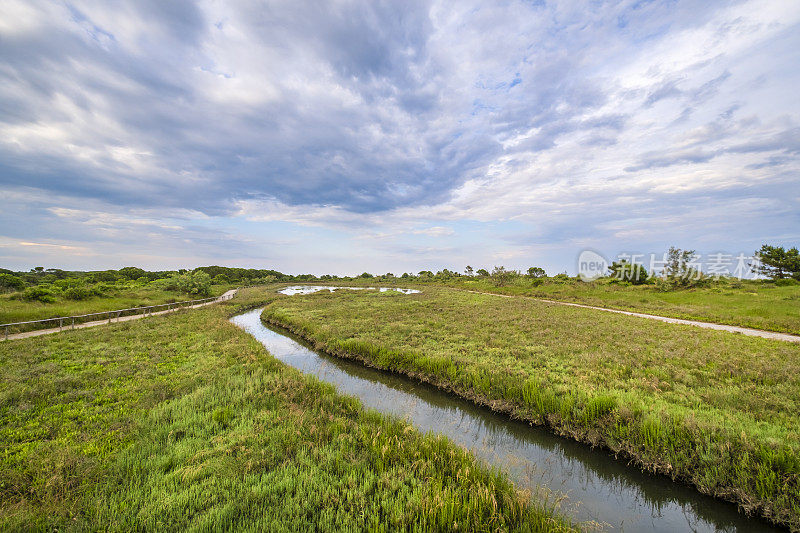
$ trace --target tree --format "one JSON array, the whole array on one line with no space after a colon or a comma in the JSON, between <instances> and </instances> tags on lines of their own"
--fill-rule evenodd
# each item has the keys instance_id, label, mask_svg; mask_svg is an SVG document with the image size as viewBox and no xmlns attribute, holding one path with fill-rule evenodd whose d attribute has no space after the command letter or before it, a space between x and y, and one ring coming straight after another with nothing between
<instances>
[{"instance_id":1,"label":"tree","mask_svg":"<svg viewBox=\"0 0 800 533\"><path fill-rule=\"evenodd\" d=\"M782 279L790 277L796 279L800 279L800 253L796 247L786 250L782 247L771 246L764 244L754 255L758 259L758 263L753 266L753 270L758 273L774 279Z\"/></svg>"},{"instance_id":2,"label":"tree","mask_svg":"<svg viewBox=\"0 0 800 533\"><path fill-rule=\"evenodd\" d=\"M614 280L621 281L625 281L635 285L639 285L647 283L649 275L645 267L637 263L631 263L625 260L618 262L614 262L608 268Z\"/></svg>"},{"instance_id":3,"label":"tree","mask_svg":"<svg viewBox=\"0 0 800 533\"><path fill-rule=\"evenodd\" d=\"M367 272L363 272L359 277L366 279L371 278L373 278L373 275Z\"/></svg>"},{"instance_id":4,"label":"tree","mask_svg":"<svg viewBox=\"0 0 800 533\"><path fill-rule=\"evenodd\" d=\"M457 273L445 268L435 274L435 277L438 279L448 280L457 277L458 275Z\"/></svg>"},{"instance_id":5,"label":"tree","mask_svg":"<svg viewBox=\"0 0 800 533\"><path fill-rule=\"evenodd\" d=\"M472 267L468 265L465 269L465 274L470 277L473 276L474 272Z\"/></svg>"},{"instance_id":6,"label":"tree","mask_svg":"<svg viewBox=\"0 0 800 533\"><path fill-rule=\"evenodd\" d=\"M485 269L479 269L475 272L478 276L487 277L490 275L489 272Z\"/></svg>"},{"instance_id":7,"label":"tree","mask_svg":"<svg viewBox=\"0 0 800 533\"><path fill-rule=\"evenodd\" d=\"M686 288L695 286L704 281L704 276L700 271L691 266L691 261L695 254L695 250L684 250L674 247L670 247L668 254L668 258L662 273L663 280L666 284L666 288Z\"/></svg>"},{"instance_id":8,"label":"tree","mask_svg":"<svg viewBox=\"0 0 800 533\"><path fill-rule=\"evenodd\" d=\"M532 278L542 278L546 276L546 274L545 270L539 267L530 267L527 271L528 276Z\"/></svg>"}]
</instances>

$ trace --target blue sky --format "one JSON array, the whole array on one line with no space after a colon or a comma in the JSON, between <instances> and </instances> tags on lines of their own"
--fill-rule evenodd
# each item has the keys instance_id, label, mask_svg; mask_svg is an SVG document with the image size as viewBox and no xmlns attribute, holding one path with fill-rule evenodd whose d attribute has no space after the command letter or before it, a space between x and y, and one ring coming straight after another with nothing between
<instances>
[{"instance_id":1,"label":"blue sky","mask_svg":"<svg viewBox=\"0 0 800 533\"><path fill-rule=\"evenodd\" d=\"M446 2L308 2L56 1L4 0L0 10L0 266L26 270L34 266L90 269L135 265L155 269L217 264L317 273L399 272L446 268L543 265L550 273L574 270L577 254L587 247L612 256L620 252L662 252L671 245L702 251L752 252L762 244L800 245L800 1Z\"/></svg>"}]
</instances>

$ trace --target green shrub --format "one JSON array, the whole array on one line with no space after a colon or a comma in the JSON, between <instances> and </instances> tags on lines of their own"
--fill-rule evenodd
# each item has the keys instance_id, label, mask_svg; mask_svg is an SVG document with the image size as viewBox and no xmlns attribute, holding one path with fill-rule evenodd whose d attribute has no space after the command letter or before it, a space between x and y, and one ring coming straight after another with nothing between
<instances>
[{"instance_id":1,"label":"green shrub","mask_svg":"<svg viewBox=\"0 0 800 533\"><path fill-rule=\"evenodd\" d=\"M0 273L0 289L11 290L22 290L25 285L22 279L18 277L11 274L5 273Z\"/></svg>"},{"instance_id":2,"label":"green shrub","mask_svg":"<svg viewBox=\"0 0 800 533\"><path fill-rule=\"evenodd\" d=\"M36 286L34 287L30 287L24 290L21 295L21 299L28 301L38 301L42 303L52 303L56 301L56 298L52 291L42 286Z\"/></svg>"},{"instance_id":3,"label":"green shrub","mask_svg":"<svg viewBox=\"0 0 800 533\"><path fill-rule=\"evenodd\" d=\"M491 278L493 283L497 286L502 286L506 285L513 280L520 276L518 272L514 270L508 270L501 266L495 266L491 274Z\"/></svg>"},{"instance_id":4,"label":"green shrub","mask_svg":"<svg viewBox=\"0 0 800 533\"><path fill-rule=\"evenodd\" d=\"M124 267L118 271L119 275L120 275L127 279L131 280L135 280L143 276L147 277L147 272L141 268L135 267Z\"/></svg>"},{"instance_id":5,"label":"green shrub","mask_svg":"<svg viewBox=\"0 0 800 533\"><path fill-rule=\"evenodd\" d=\"M206 297L211 294L211 279L209 275L202 271L197 270L188 273L181 276L179 283L179 288L181 291L191 295Z\"/></svg>"},{"instance_id":6,"label":"green shrub","mask_svg":"<svg viewBox=\"0 0 800 533\"><path fill-rule=\"evenodd\" d=\"M800 285L800 281L797 280L792 278L785 278L783 279L776 279L774 283L777 286L793 286Z\"/></svg>"},{"instance_id":7,"label":"green shrub","mask_svg":"<svg viewBox=\"0 0 800 533\"><path fill-rule=\"evenodd\" d=\"M107 271L99 271L91 273L90 278L94 283L101 282L112 282L116 281L119 277L118 273L112 269Z\"/></svg>"},{"instance_id":8,"label":"green shrub","mask_svg":"<svg viewBox=\"0 0 800 533\"><path fill-rule=\"evenodd\" d=\"M84 286L78 287L71 287L66 289L63 293L64 298L70 300L84 300L92 297L99 294L99 292L97 289Z\"/></svg>"},{"instance_id":9,"label":"green shrub","mask_svg":"<svg viewBox=\"0 0 800 533\"><path fill-rule=\"evenodd\" d=\"M205 297L211 295L211 278L206 272L199 270L196 270L182 274L174 275L168 278L164 278L151 282L154 286L163 290L179 291L191 295Z\"/></svg>"}]
</instances>

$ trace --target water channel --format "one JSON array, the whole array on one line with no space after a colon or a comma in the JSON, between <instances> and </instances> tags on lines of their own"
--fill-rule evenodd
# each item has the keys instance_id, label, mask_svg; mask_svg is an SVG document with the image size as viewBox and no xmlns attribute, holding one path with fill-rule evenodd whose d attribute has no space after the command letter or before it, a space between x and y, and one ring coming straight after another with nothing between
<instances>
[{"instance_id":1,"label":"water channel","mask_svg":"<svg viewBox=\"0 0 800 533\"><path fill-rule=\"evenodd\" d=\"M668 477L647 474L602 450L554 435L545 429L514 420L435 388L408 378L314 351L307 343L282 329L266 325L260 320L261 308L231 318L232 322L255 337L273 356L289 365L334 385L339 392L358 397L365 407L408 420L421 431L441 434L471 451L482 460L505 471L519 488L529 488L534 495L544 486L552 497L567 496L559 510L579 522L597 522L604 531L702 532L736 532L781 531L759 518L749 518L738 512L735 505L701 494L689 486L673 482ZM285 289L285 294L308 294L310 287Z\"/></svg>"}]
</instances>

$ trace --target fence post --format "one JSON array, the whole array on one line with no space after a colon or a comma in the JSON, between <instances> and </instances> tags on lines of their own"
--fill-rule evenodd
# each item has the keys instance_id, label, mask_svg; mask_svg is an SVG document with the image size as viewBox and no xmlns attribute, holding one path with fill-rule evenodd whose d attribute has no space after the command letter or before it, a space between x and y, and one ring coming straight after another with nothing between
<instances>
[{"instance_id":1,"label":"fence post","mask_svg":"<svg viewBox=\"0 0 800 533\"><path fill-rule=\"evenodd\" d=\"M72 320L72 328L70 329L74 330L75 328L75 318L73 315Z\"/></svg>"},{"instance_id":2,"label":"fence post","mask_svg":"<svg viewBox=\"0 0 800 533\"><path fill-rule=\"evenodd\" d=\"M59 318L59 331L63 331L63 318Z\"/></svg>"},{"instance_id":3,"label":"fence post","mask_svg":"<svg viewBox=\"0 0 800 533\"><path fill-rule=\"evenodd\" d=\"M5 329L5 340L8 340L8 326L6 326Z\"/></svg>"},{"instance_id":4,"label":"fence post","mask_svg":"<svg viewBox=\"0 0 800 533\"><path fill-rule=\"evenodd\" d=\"M111 324L112 316L111 312L109 310L108 315L108 324Z\"/></svg>"}]
</instances>

